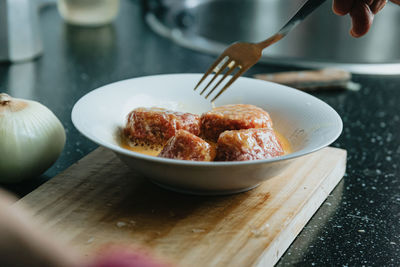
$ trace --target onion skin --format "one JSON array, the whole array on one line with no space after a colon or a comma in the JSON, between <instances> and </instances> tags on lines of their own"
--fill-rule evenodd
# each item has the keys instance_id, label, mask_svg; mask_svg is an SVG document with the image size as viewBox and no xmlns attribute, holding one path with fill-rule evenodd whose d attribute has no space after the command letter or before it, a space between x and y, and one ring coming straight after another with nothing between
<instances>
[{"instance_id":1,"label":"onion skin","mask_svg":"<svg viewBox=\"0 0 400 267\"><path fill-rule=\"evenodd\" d=\"M16 183L31 178L36 177L48 169L57 159L61 153L65 145L66 137L64 128L58 119L48 108L41 104L34 101L11 98L11 100L1 102L1 97L6 94L0 94L0 183Z\"/></svg>"}]
</instances>

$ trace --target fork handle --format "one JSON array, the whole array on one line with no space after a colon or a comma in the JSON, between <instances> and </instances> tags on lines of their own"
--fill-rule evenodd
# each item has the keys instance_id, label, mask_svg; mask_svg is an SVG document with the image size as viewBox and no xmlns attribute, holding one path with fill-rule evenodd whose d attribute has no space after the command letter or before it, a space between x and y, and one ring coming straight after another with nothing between
<instances>
[{"instance_id":1,"label":"fork handle","mask_svg":"<svg viewBox=\"0 0 400 267\"><path fill-rule=\"evenodd\" d=\"M295 27L300 23L310 14L318 7L326 1L327 0L308 0L282 28L275 34L269 38L263 41L256 44L260 49L263 49L282 39L284 37Z\"/></svg>"}]
</instances>

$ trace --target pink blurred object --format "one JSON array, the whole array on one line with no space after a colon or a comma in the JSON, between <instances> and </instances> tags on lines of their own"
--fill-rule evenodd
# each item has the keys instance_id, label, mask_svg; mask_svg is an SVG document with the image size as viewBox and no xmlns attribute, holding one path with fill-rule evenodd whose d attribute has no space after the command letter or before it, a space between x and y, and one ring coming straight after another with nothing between
<instances>
[{"instance_id":1,"label":"pink blurred object","mask_svg":"<svg viewBox=\"0 0 400 267\"><path fill-rule=\"evenodd\" d=\"M143 250L134 250L127 248L114 248L106 250L102 250L101 255L97 257L93 263L88 266L90 267L172 267L172 264L162 262L154 257L149 253Z\"/></svg>"}]
</instances>

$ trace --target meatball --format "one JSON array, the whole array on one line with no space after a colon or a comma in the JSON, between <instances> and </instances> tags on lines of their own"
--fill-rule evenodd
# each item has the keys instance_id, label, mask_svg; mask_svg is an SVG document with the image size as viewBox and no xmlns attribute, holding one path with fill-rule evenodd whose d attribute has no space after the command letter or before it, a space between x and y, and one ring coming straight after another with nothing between
<instances>
[{"instance_id":1,"label":"meatball","mask_svg":"<svg viewBox=\"0 0 400 267\"><path fill-rule=\"evenodd\" d=\"M268 113L262 109L253 105L243 104L231 104L217 107L208 112L204 113L201 117L201 123L202 137L208 140L217 141L220 134L227 130L235 130L255 128L268 128L272 129L272 122Z\"/></svg>"},{"instance_id":2,"label":"meatball","mask_svg":"<svg viewBox=\"0 0 400 267\"><path fill-rule=\"evenodd\" d=\"M167 143L162 150L158 156L166 158L186 160L199 161L212 161L215 157L216 153L216 149L214 145L210 144L202 139L184 130L178 130L175 136L169 139Z\"/></svg>"},{"instance_id":3,"label":"meatball","mask_svg":"<svg viewBox=\"0 0 400 267\"><path fill-rule=\"evenodd\" d=\"M273 130L266 128L260 129L250 129L226 131L221 134L218 140L218 147L216 160L223 161L242 161L249 160L266 159L278 156L283 155L284 151L280 143Z\"/></svg>"},{"instance_id":4,"label":"meatball","mask_svg":"<svg viewBox=\"0 0 400 267\"><path fill-rule=\"evenodd\" d=\"M161 108L136 108L127 115L127 122L124 131L125 136L135 143L144 143L154 145L164 145L170 138L174 136L177 131L181 129L185 130L195 135L200 135L200 120L199 116L194 114L177 112Z\"/></svg>"}]
</instances>

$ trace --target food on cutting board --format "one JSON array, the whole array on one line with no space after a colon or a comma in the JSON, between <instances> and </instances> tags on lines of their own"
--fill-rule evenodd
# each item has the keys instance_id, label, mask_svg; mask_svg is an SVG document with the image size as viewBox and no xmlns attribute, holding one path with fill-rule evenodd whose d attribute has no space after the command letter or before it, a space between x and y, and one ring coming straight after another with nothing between
<instances>
[{"instance_id":1,"label":"food on cutting board","mask_svg":"<svg viewBox=\"0 0 400 267\"><path fill-rule=\"evenodd\" d=\"M124 132L126 136L131 142L141 144L146 144L158 146L163 146L172 137L173 137L178 130L185 130L196 135L200 135L200 119L198 115L173 111L161 108L154 107L152 108L137 108L129 113L127 123Z\"/></svg>"},{"instance_id":2,"label":"food on cutting board","mask_svg":"<svg viewBox=\"0 0 400 267\"><path fill-rule=\"evenodd\" d=\"M201 115L201 125L202 135L207 139L217 141L220 134L227 130L235 130L255 128L268 128L272 129L272 122L268 113L262 109L253 105L243 104L231 104L214 108L210 111Z\"/></svg>"},{"instance_id":3,"label":"food on cutting board","mask_svg":"<svg viewBox=\"0 0 400 267\"><path fill-rule=\"evenodd\" d=\"M266 159L290 153L290 146L288 141L282 136L274 131L272 121L268 113L264 110L253 105L243 104L231 104L214 108L200 116L194 114L177 112L160 108L137 108L129 113L123 133L121 145L125 148L144 154L174 159L198 161L237 161Z\"/></svg>"},{"instance_id":4,"label":"food on cutting board","mask_svg":"<svg viewBox=\"0 0 400 267\"><path fill-rule=\"evenodd\" d=\"M184 130L178 130L175 136L169 139L169 140L162 150L158 156L161 157L167 158L184 160L203 161L213 161L216 155L216 148L215 144L209 143L201 138L191 133Z\"/></svg>"},{"instance_id":5,"label":"food on cutting board","mask_svg":"<svg viewBox=\"0 0 400 267\"><path fill-rule=\"evenodd\" d=\"M218 148L217 160L222 161L242 161L249 160L266 159L283 155L284 151L279 140L272 129L266 128L257 128L259 129L251 128L253 129L235 130L231 130L225 131L219 136L217 144Z\"/></svg>"}]
</instances>

